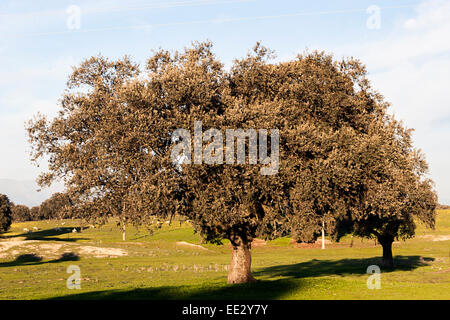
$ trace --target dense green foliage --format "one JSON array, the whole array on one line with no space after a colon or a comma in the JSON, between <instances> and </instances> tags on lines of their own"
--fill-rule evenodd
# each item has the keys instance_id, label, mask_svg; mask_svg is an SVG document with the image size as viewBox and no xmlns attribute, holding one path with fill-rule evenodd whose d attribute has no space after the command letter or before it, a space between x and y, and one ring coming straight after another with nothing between
<instances>
[{"instance_id":1,"label":"dense green foliage","mask_svg":"<svg viewBox=\"0 0 450 320\"><path fill-rule=\"evenodd\" d=\"M0 194L0 233L5 232L8 230L12 222L11 209L11 204L8 197L6 195Z\"/></svg>"},{"instance_id":2,"label":"dense green foliage","mask_svg":"<svg viewBox=\"0 0 450 320\"><path fill-rule=\"evenodd\" d=\"M119 224L151 225L155 220L172 219L175 214L187 216L206 241L216 243L226 239L234 245L229 279L231 283L253 281L250 271L251 260L249 250L254 237L271 239L292 233L300 241L313 242L324 222L328 233L337 239L349 231L372 236L379 226L371 221L387 225L393 236L412 235L411 216L416 215L433 225L436 201L431 182L425 179L426 165L419 152L412 147L408 131L387 113L388 103L370 86L364 66L356 59L334 60L331 55L317 52L304 54L285 62L274 62L272 52L258 43L248 55L235 61L228 71L214 54L210 42L194 44L182 52L171 53L164 50L154 52L143 69L126 57L113 62L101 56L88 59L75 68L68 81L68 87L62 98L59 115L50 121L43 115L29 122L28 131L33 150L33 160L49 156L49 171L41 175L39 183L46 186L59 178L64 179L73 215L103 222L112 217L119 218ZM260 170L268 168L265 155L255 163L248 157L242 162L234 162L234 144L216 148L217 135L200 135L211 144L200 144L199 157L195 151L198 141L194 141L194 162L174 163L172 156L181 138L172 134L179 129L188 130L194 129L198 120L202 122L203 130L212 129L224 132L230 129L276 130L279 134L279 149L271 150L276 142L268 141L270 158L277 154L276 174L263 176ZM200 158L212 150L219 155L217 162L202 162ZM42 204L38 217L52 216L51 205ZM231 164L222 161L230 152L233 159ZM250 150L250 136L242 148Z\"/></svg>"},{"instance_id":3,"label":"dense green foliage","mask_svg":"<svg viewBox=\"0 0 450 320\"><path fill-rule=\"evenodd\" d=\"M12 218L14 222L22 222L34 220L32 218L30 209L27 206L23 205L18 205L14 204L13 206L12 204L11 210Z\"/></svg>"}]
</instances>

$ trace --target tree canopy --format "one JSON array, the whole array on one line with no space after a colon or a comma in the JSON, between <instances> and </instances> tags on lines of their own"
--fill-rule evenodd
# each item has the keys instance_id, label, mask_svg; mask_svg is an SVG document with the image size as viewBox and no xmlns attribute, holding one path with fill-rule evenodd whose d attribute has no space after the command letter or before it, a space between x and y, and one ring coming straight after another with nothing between
<instances>
[{"instance_id":1,"label":"tree canopy","mask_svg":"<svg viewBox=\"0 0 450 320\"><path fill-rule=\"evenodd\" d=\"M363 237L376 238L383 248L383 267L393 267L392 244L395 239L406 239L414 236L416 220L424 223L426 227L434 228L435 224L436 209L438 204L436 195L433 189L433 183L427 176L428 167L420 151L413 148L411 138L411 130L404 129L401 124L392 119L386 129L373 134L373 151L374 159L378 162L378 166L372 165L373 171L367 170L368 175L365 182L367 189L364 195L364 200L361 205L361 216L353 220L352 230L354 234Z\"/></svg>"},{"instance_id":2,"label":"tree canopy","mask_svg":"<svg viewBox=\"0 0 450 320\"><path fill-rule=\"evenodd\" d=\"M0 233L8 231L10 227L12 222L11 211L11 204L9 199L6 195L0 194Z\"/></svg>"},{"instance_id":3,"label":"tree canopy","mask_svg":"<svg viewBox=\"0 0 450 320\"><path fill-rule=\"evenodd\" d=\"M65 180L68 194L78 215L88 219L104 220L111 216L117 217L124 223L150 224L154 219L169 218L176 214L187 216L206 241L215 242L229 238L233 247L232 261L228 279L230 283L254 281L250 271L250 248L254 237L272 238L294 232L301 238L313 238L323 221L327 221L328 231L337 236L344 231L345 221L360 221L374 211L363 206L374 191L372 186L386 187L376 183L377 168L392 160L375 152L378 132L397 142L399 131L389 131L392 121L386 112L388 105L370 86L364 66L353 58L335 61L331 55L318 52L306 53L286 62L273 62L274 53L259 44L244 58L235 60L229 70L213 55L211 42L195 43L181 52L155 51L143 70L128 58L111 61L101 56L89 58L74 70L62 99L59 115L50 121L40 114L28 124L28 130L33 149L33 160L49 155L49 171L40 176L39 183L46 186L59 177ZM241 162L233 156L235 142L238 149L238 139L220 149L219 132L224 133L231 129L240 129L245 136L252 129L279 132L279 142L267 138L267 154L252 162L251 155ZM173 162L173 153L181 141L173 135L179 129L194 131L200 120L203 132L200 138L200 153L196 154L199 141L194 139L193 163ZM267 158L276 155L278 160L276 174L263 175L260 170L268 167ZM200 161L205 154L221 155L216 162ZM250 155L252 136L244 137L244 148ZM232 164L219 162L230 154L235 160ZM383 217L389 211L375 211Z\"/></svg>"},{"instance_id":4,"label":"tree canopy","mask_svg":"<svg viewBox=\"0 0 450 320\"><path fill-rule=\"evenodd\" d=\"M58 193L53 194L50 198L42 202L39 208L39 216L43 219L63 219L71 217L71 213L72 203L68 195L64 193Z\"/></svg>"},{"instance_id":5,"label":"tree canopy","mask_svg":"<svg viewBox=\"0 0 450 320\"><path fill-rule=\"evenodd\" d=\"M20 222L31 221L32 219L30 210L27 206L23 205L18 205L14 204L13 206L12 204L11 210L12 218L14 222Z\"/></svg>"}]
</instances>

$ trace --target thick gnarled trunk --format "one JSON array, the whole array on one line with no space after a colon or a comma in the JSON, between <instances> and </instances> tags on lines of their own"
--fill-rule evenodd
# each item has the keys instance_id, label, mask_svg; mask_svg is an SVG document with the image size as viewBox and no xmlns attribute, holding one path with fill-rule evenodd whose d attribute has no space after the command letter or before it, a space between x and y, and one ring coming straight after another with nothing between
<instances>
[{"instance_id":1,"label":"thick gnarled trunk","mask_svg":"<svg viewBox=\"0 0 450 320\"><path fill-rule=\"evenodd\" d=\"M251 273L251 243L247 242L240 241L237 243L232 243L232 256L231 263L229 268L228 277L228 283L231 284L254 282L257 281L253 277Z\"/></svg>"},{"instance_id":2,"label":"thick gnarled trunk","mask_svg":"<svg viewBox=\"0 0 450 320\"><path fill-rule=\"evenodd\" d=\"M382 245L383 251L382 263L382 267L389 268L394 268L394 264L392 250L393 238L389 237L378 238L379 243Z\"/></svg>"}]
</instances>

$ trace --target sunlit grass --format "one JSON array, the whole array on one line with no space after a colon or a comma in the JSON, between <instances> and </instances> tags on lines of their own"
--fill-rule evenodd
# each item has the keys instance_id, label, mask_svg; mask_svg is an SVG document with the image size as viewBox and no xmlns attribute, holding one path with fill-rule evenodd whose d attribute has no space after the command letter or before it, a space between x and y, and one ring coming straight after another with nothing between
<instances>
[{"instance_id":1,"label":"sunlit grass","mask_svg":"<svg viewBox=\"0 0 450 320\"><path fill-rule=\"evenodd\" d=\"M436 230L429 230L418 224L417 238L394 243L394 253L398 269L391 272L381 272L381 290L369 290L366 285L367 277L366 270L369 265L379 263L381 250L372 240L346 237L339 244L331 243L322 251L319 245L296 247L289 238L276 239L253 249L252 262L254 276L261 281L251 284L230 286L226 284L227 268L231 257L229 243L222 245L203 244L199 235L195 233L188 223L167 225L151 234L144 228L127 227L126 241L122 241L122 232L112 223L96 228L89 228L76 233L69 232L74 228L81 226L79 222L70 220L15 223L9 233L3 235L2 243L8 241L21 241L27 245L14 246L0 252L0 299L39 299L60 298L83 299L450 299L450 240L434 241L440 236L450 236L450 210L439 211ZM127 256L103 257L80 253L82 246L119 249L126 251ZM70 290L66 287L67 267L74 264L81 268L81 290ZM80 258L64 261L60 256L65 252L72 252ZM202 246L208 250L175 244L179 240ZM50 254L42 248L42 244L58 249ZM33 226L39 229L28 234L23 228L33 230ZM65 232L54 232L57 227Z\"/></svg>"}]
</instances>

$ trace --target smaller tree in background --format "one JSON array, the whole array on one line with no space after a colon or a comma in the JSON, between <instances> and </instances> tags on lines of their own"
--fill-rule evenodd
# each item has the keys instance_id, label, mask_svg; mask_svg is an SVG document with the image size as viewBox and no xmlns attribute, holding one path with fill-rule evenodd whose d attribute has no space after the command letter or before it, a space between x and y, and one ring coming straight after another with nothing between
<instances>
[{"instance_id":1,"label":"smaller tree in background","mask_svg":"<svg viewBox=\"0 0 450 320\"><path fill-rule=\"evenodd\" d=\"M12 222L11 209L11 203L9 199L6 195L0 194L0 233L8 231L10 227Z\"/></svg>"},{"instance_id":2,"label":"smaller tree in background","mask_svg":"<svg viewBox=\"0 0 450 320\"><path fill-rule=\"evenodd\" d=\"M377 239L383 249L382 266L388 268L394 268L392 249L393 240L412 238L415 233L416 221L420 221L430 228L434 228L436 211L438 205L437 196L433 189L433 181L427 178L428 166L421 152L412 147L411 130L404 128L402 124L391 118L386 124L380 126L375 124L371 127L372 133L372 139L368 145L364 147L373 157L360 159L359 163L363 163L360 179L363 187L359 210L349 218L338 221L336 225L337 238L346 233L352 233L357 236Z\"/></svg>"},{"instance_id":3,"label":"smaller tree in background","mask_svg":"<svg viewBox=\"0 0 450 320\"><path fill-rule=\"evenodd\" d=\"M55 193L48 199L41 203L39 210L39 215L41 218L46 220L51 219L64 219L70 216L69 212L72 204L68 195L64 193Z\"/></svg>"},{"instance_id":4,"label":"smaller tree in background","mask_svg":"<svg viewBox=\"0 0 450 320\"><path fill-rule=\"evenodd\" d=\"M31 221L32 219L30 209L25 205L17 205L13 204L11 207L11 212L13 221L16 222L20 222Z\"/></svg>"},{"instance_id":5,"label":"smaller tree in background","mask_svg":"<svg viewBox=\"0 0 450 320\"><path fill-rule=\"evenodd\" d=\"M312 202L310 211L317 214L297 215L292 222L296 223L293 234L297 241L312 242L319 236L322 224L321 215L325 218L326 231L336 242L347 233L362 237L377 239L383 250L382 267L394 268L392 245L395 239L407 239L415 236L415 221L420 221L430 228L434 228L437 203L437 196L433 189L433 182L427 176L428 166L421 152L413 147L410 129L405 128L401 122L386 114L372 122L367 128L367 137L354 140L347 136L348 150L345 149L345 142L336 159L326 159L332 168L342 168L343 175L337 170L341 185L345 187L349 196L346 200L350 203L336 215L329 214L328 208L320 209L326 201ZM316 169L312 179L322 176L326 178L309 185L315 188L325 188L329 182L333 183L333 172L320 175L320 171ZM337 193L335 207L344 199ZM352 168L350 180L344 168ZM306 208L307 201L302 201L301 207ZM329 207L334 206L330 200Z\"/></svg>"},{"instance_id":6,"label":"smaller tree in background","mask_svg":"<svg viewBox=\"0 0 450 320\"><path fill-rule=\"evenodd\" d=\"M394 268L394 263L392 249L392 245L395 239L401 239L405 240L414 236L417 220L425 224L425 226L434 229L435 223L435 211L437 204L437 198L429 181L418 181L415 183L399 185L405 180L400 178L396 183L391 183L390 188L373 190L378 193L370 202L372 213L365 216L354 224L354 234L361 237L372 238L376 238L383 249L382 266L388 268Z\"/></svg>"},{"instance_id":7,"label":"smaller tree in background","mask_svg":"<svg viewBox=\"0 0 450 320\"><path fill-rule=\"evenodd\" d=\"M30 209L30 213L31 221L37 221L42 220L42 217L40 215L40 208L39 206L35 206Z\"/></svg>"}]
</instances>

